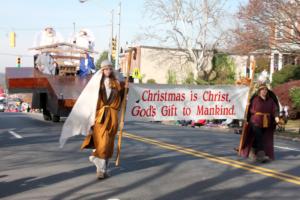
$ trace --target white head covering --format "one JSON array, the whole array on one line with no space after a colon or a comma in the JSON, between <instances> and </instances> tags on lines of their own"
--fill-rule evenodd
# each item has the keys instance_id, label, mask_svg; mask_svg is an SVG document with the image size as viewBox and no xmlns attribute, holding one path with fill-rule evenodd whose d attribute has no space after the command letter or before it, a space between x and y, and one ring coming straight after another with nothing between
<instances>
[{"instance_id":1,"label":"white head covering","mask_svg":"<svg viewBox=\"0 0 300 200\"><path fill-rule=\"evenodd\" d=\"M101 68L108 67L112 67L113 66L112 62L108 60L105 60L101 62Z\"/></svg>"}]
</instances>

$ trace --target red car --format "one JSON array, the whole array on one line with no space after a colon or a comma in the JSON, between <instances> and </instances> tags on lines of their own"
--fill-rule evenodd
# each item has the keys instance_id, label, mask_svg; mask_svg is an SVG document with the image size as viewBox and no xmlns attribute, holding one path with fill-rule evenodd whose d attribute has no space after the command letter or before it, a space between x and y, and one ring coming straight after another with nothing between
<instances>
[{"instance_id":1,"label":"red car","mask_svg":"<svg viewBox=\"0 0 300 200\"><path fill-rule=\"evenodd\" d=\"M198 126L202 126L206 124L206 120L202 119L198 119L200 120L192 121L191 126L193 127Z\"/></svg>"}]
</instances>

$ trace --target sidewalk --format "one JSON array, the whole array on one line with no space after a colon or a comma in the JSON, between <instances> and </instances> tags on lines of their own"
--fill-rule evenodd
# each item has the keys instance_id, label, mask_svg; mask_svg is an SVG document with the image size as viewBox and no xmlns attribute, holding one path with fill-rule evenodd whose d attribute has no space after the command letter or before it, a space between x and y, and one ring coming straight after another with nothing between
<instances>
[{"instance_id":1,"label":"sidewalk","mask_svg":"<svg viewBox=\"0 0 300 200\"><path fill-rule=\"evenodd\" d=\"M300 141L300 119L296 120L288 120L288 122L285 127L285 131L282 132L276 131L276 133L275 133L277 137L287 139L292 139L294 141Z\"/></svg>"},{"instance_id":2,"label":"sidewalk","mask_svg":"<svg viewBox=\"0 0 300 200\"><path fill-rule=\"evenodd\" d=\"M300 142L300 135L299 131L300 127L300 120L289 120L285 128L285 131L281 132L277 131L275 133L275 137L282 139L285 139L289 140L298 141ZM194 127L196 128L204 130L215 131L225 133L234 133L234 129L235 130L239 128L232 128L225 126L220 126L208 126ZM180 126L173 121L162 121L162 124L167 125ZM188 126L186 127L190 127L192 126Z\"/></svg>"}]
</instances>

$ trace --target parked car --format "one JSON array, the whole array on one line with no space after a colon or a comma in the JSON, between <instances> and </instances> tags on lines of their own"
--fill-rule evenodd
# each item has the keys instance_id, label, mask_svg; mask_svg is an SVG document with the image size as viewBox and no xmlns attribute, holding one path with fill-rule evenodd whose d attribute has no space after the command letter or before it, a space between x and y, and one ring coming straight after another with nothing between
<instances>
[{"instance_id":1,"label":"parked car","mask_svg":"<svg viewBox=\"0 0 300 200\"><path fill-rule=\"evenodd\" d=\"M180 124L182 126L187 126L191 124L192 122L192 120L179 120L177 121L179 125Z\"/></svg>"},{"instance_id":2,"label":"parked car","mask_svg":"<svg viewBox=\"0 0 300 200\"><path fill-rule=\"evenodd\" d=\"M0 103L0 112L4 112L5 111L5 107L4 104Z\"/></svg>"},{"instance_id":3,"label":"parked car","mask_svg":"<svg viewBox=\"0 0 300 200\"><path fill-rule=\"evenodd\" d=\"M207 123L207 121L203 119L198 119L200 120L196 120L191 122L191 126L194 128L196 126L200 126L198 127L203 126Z\"/></svg>"},{"instance_id":4,"label":"parked car","mask_svg":"<svg viewBox=\"0 0 300 200\"><path fill-rule=\"evenodd\" d=\"M20 111L17 105L13 104L8 104L6 109L5 112L19 112Z\"/></svg>"},{"instance_id":5,"label":"parked car","mask_svg":"<svg viewBox=\"0 0 300 200\"><path fill-rule=\"evenodd\" d=\"M0 112L4 112L6 108L6 104L4 99L2 100L0 100Z\"/></svg>"}]
</instances>

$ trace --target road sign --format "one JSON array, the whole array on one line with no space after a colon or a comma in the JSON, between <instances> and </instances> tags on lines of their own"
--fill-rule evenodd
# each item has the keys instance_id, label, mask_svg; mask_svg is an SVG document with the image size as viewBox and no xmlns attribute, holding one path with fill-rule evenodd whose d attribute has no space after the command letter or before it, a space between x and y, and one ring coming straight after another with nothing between
<instances>
[{"instance_id":1,"label":"road sign","mask_svg":"<svg viewBox=\"0 0 300 200\"><path fill-rule=\"evenodd\" d=\"M136 79L140 79L141 77L141 76L139 68L134 68L132 75L133 78Z\"/></svg>"}]
</instances>

